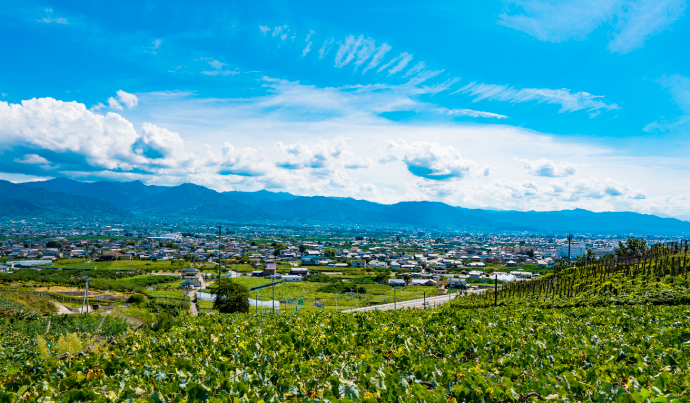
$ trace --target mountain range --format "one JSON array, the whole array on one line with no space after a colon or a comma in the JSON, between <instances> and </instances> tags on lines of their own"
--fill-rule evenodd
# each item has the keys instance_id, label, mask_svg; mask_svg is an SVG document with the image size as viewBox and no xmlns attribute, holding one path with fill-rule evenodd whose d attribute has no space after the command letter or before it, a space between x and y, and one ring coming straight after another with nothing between
<instances>
[{"instance_id":1,"label":"mountain range","mask_svg":"<svg viewBox=\"0 0 690 403\"><path fill-rule=\"evenodd\" d=\"M159 217L204 219L238 223L321 223L351 225L400 226L434 229L459 229L479 231L521 231L563 233L567 232L621 234L675 234L690 233L690 222L630 212L607 212L597 213L581 209L545 212L498 211L455 207L439 202L404 202L388 205L350 198L315 196L310 197L263 190L255 192L220 192L201 186L188 183L173 187L146 185L139 181L125 182L100 181L87 183L64 178L57 178L47 181L16 184L0 180L0 216L34 216L42 214L52 214L72 216Z\"/></svg>"}]
</instances>

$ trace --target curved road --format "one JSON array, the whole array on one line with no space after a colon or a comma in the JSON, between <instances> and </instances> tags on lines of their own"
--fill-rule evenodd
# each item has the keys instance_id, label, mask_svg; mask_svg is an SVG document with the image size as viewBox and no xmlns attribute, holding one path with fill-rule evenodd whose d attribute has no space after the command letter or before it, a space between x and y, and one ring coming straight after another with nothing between
<instances>
[{"instance_id":1,"label":"curved road","mask_svg":"<svg viewBox=\"0 0 690 403\"><path fill-rule=\"evenodd\" d=\"M414 300L410 300L387 304L375 305L349 310L343 310L344 313L357 312L361 312L377 310L387 310L398 309L415 308L419 309L424 308L424 299L418 299ZM435 307L449 302L449 295L442 295L440 296L429 297L425 299L428 304L427 307ZM453 299L462 294L458 292L458 293L451 294L450 299ZM467 290L471 293L479 293L485 290Z\"/></svg>"}]
</instances>

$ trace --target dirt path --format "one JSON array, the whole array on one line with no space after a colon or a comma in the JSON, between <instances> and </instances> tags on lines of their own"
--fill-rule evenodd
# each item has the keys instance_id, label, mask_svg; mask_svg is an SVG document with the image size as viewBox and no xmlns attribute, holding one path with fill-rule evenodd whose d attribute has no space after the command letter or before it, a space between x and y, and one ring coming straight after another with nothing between
<instances>
[{"instance_id":1,"label":"dirt path","mask_svg":"<svg viewBox=\"0 0 690 403\"><path fill-rule=\"evenodd\" d=\"M198 310L197 305L195 302L191 302L190 307L190 311L192 316L198 316ZM191 291L189 296L191 301L194 301L196 297L196 290L192 291Z\"/></svg>"},{"instance_id":2,"label":"dirt path","mask_svg":"<svg viewBox=\"0 0 690 403\"><path fill-rule=\"evenodd\" d=\"M57 307L58 311L58 315L68 314L72 314L75 313L70 310L64 305L56 301L52 301L53 304Z\"/></svg>"}]
</instances>

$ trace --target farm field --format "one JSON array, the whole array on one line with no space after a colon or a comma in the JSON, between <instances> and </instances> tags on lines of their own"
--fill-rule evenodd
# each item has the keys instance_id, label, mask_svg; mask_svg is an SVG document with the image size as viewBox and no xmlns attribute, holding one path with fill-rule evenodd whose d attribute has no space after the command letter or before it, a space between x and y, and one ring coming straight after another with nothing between
<instances>
[{"instance_id":1,"label":"farm field","mask_svg":"<svg viewBox=\"0 0 690 403\"><path fill-rule=\"evenodd\" d=\"M61 361L53 344L40 360L36 331L17 328L2 332L3 354L0 358L0 387L6 401L229 401L408 401L463 402L559 401L682 402L690 398L690 364L686 341L690 338L690 317L687 306L618 306L553 309L501 307L483 310L434 309L357 313L311 313L268 315L216 315L184 319L182 324L157 333L146 328L118 337L115 345L98 345L84 356L72 355ZM27 341L19 346L7 340L19 337Z\"/></svg>"}]
</instances>

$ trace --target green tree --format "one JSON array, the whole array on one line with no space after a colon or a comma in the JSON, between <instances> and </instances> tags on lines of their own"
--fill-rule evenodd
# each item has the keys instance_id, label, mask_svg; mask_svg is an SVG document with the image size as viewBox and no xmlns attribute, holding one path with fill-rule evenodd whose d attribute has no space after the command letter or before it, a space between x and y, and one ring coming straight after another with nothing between
<instances>
[{"instance_id":1,"label":"green tree","mask_svg":"<svg viewBox=\"0 0 690 403\"><path fill-rule=\"evenodd\" d=\"M645 239L639 238L629 237L625 243L619 240L619 247L615 249L616 256L623 256L633 254L631 255L642 256L649 248Z\"/></svg>"},{"instance_id":2,"label":"green tree","mask_svg":"<svg viewBox=\"0 0 690 403\"><path fill-rule=\"evenodd\" d=\"M49 248L56 248L60 249L62 246L62 244L61 243L57 241L51 240L46 243L46 247Z\"/></svg>"},{"instance_id":3,"label":"green tree","mask_svg":"<svg viewBox=\"0 0 690 403\"><path fill-rule=\"evenodd\" d=\"M214 303L214 309L217 309L221 313L249 313L249 293L246 287L229 279L220 279L218 282L218 286Z\"/></svg>"}]
</instances>

